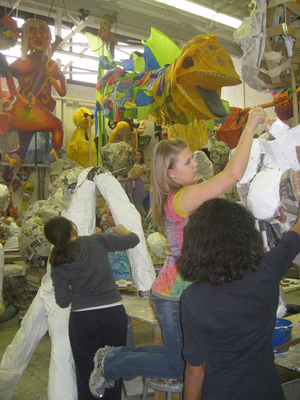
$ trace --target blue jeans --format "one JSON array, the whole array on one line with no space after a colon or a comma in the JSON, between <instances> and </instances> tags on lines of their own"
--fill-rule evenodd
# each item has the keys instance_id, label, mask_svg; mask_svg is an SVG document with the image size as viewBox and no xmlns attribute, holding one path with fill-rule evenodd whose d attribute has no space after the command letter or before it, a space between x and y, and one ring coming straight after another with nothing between
<instances>
[{"instance_id":1,"label":"blue jeans","mask_svg":"<svg viewBox=\"0 0 300 400\"><path fill-rule=\"evenodd\" d=\"M121 377L126 380L131 380L138 376L183 380L184 370L184 362L182 356L182 333L180 321L180 314L179 301L177 302L159 298L152 294L151 300L151 304L155 314L161 326L163 334L164 345L156 346L144 346L131 350L125 347L113 347L106 355L104 361L104 375L107 382L119 379Z\"/></svg>"}]
</instances>

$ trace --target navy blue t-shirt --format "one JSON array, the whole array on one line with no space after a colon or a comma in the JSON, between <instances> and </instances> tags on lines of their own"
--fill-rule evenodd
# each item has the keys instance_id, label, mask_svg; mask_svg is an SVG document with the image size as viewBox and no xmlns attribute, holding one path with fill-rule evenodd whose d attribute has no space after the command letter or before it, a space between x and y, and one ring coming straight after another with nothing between
<instances>
[{"instance_id":1,"label":"navy blue t-shirt","mask_svg":"<svg viewBox=\"0 0 300 400\"><path fill-rule=\"evenodd\" d=\"M249 268L244 274L243 279L229 283L224 283L220 286L202 283L193 283L184 292L181 299L181 311L184 339L184 358L191 366L199 366L205 362L205 373L201 400L280 400L284 399L280 381L274 362L272 343L279 297L279 283L295 257L300 251L300 236L295 232L288 232L274 249L265 254L256 273Z\"/></svg>"}]
</instances>

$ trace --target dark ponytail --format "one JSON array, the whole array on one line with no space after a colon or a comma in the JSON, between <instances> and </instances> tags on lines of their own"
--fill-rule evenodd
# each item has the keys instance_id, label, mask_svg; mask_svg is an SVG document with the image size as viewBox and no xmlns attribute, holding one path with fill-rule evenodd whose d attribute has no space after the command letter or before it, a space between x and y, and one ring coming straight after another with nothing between
<instances>
[{"instance_id":1,"label":"dark ponytail","mask_svg":"<svg viewBox=\"0 0 300 400\"><path fill-rule=\"evenodd\" d=\"M77 233L77 229L75 225L69 220L61 216L57 216L52 218L48 220L44 227L44 233L46 238L50 243L54 245L49 257L49 261L52 267L57 267L63 264L71 263L75 261L74 253L75 241L71 241L71 237L73 233Z\"/></svg>"}]
</instances>

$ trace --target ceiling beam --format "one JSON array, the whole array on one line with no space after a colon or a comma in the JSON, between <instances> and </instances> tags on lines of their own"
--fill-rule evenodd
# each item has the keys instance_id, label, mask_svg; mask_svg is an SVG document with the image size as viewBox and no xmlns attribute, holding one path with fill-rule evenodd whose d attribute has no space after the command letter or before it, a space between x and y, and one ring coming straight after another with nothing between
<instances>
[{"instance_id":1,"label":"ceiling beam","mask_svg":"<svg viewBox=\"0 0 300 400\"><path fill-rule=\"evenodd\" d=\"M232 55L236 56L241 54L240 46L236 43L233 37L234 29L215 22L211 24L211 20L205 19L160 3L150 3L146 1L128 0L124 3L118 1L111 1L87 0L84 2L77 0L55 0L50 14L50 9L49 0L22 0L17 9L36 14L37 15L49 16L55 20L60 16L64 22L70 22L75 25L79 24L82 29L89 27L98 30L101 22L105 21L105 13L110 15L114 12L117 12L119 18L117 22L113 24L111 31L118 39L118 34L128 39L147 40L150 35L152 26L159 30L161 30L181 47L189 40L200 34L215 33L223 47ZM80 8L84 8L89 10L90 14L84 21L80 21ZM10 8L10 4L9 0L2 0L5 6ZM131 6L132 10L122 8L122 3ZM68 37L64 42L70 38L74 33L70 33ZM73 32L78 30L74 27ZM237 3L235 1L232 6ZM66 6L67 14L64 6Z\"/></svg>"}]
</instances>

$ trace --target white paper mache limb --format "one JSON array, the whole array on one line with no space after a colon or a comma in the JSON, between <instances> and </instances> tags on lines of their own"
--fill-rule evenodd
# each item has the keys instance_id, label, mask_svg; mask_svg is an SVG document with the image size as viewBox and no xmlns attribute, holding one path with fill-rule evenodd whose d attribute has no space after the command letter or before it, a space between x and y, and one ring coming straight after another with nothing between
<instances>
[{"instance_id":1,"label":"white paper mache limb","mask_svg":"<svg viewBox=\"0 0 300 400\"><path fill-rule=\"evenodd\" d=\"M140 214L129 200L124 190L118 181L109 173L102 173L95 176L94 180L102 195L108 204L112 213L113 218L116 224L123 224L128 229L135 233L139 236L140 242L137 246L132 249L127 250L128 257L131 267L132 277L138 291L148 291L150 290L155 279L155 272L151 258L147 250L144 233L142 226Z\"/></svg>"},{"instance_id":2,"label":"white paper mache limb","mask_svg":"<svg viewBox=\"0 0 300 400\"><path fill-rule=\"evenodd\" d=\"M56 303L54 295L54 289L50 278L47 286L43 284L43 291L41 295L47 314L49 332L51 339L51 355L49 371L48 392L48 400L76 400L78 396L77 391L75 368L74 362L69 340L68 329L70 307L63 309L59 307ZM95 191L95 183L87 180L83 180L79 178L77 182L81 182L77 186L74 193L69 207L67 211L63 211L62 215L71 220L77 227L79 235L91 235L95 230L95 204L96 200ZM84 170L82 175L85 176Z\"/></svg>"},{"instance_id":3,"label":"white paper mache limb","mask_svg":"<svg viewBox=\"0 0 300 400\"><path fill-rule=\"evenodd\" d=\"M77 227L79 235L90 235L95 233L96 211L96 200L95 183L89 180L85 180L88 173L90 169L86 169L78 176L78 182L69 207L67 211L62 212L63 216L71 220Z\"/></svg>"},{"instance_id":4,"label":"white paper mache limb","mask_svg":"<svg viewBox=\"0 0 300 400\"><path fill-rule=\"evenodd\" d=\"M47 325L51 342L51 351L48 382L48 400L74 400L78 399L76 382L75 367L69 340L68 330L70 307L66 308L60 308L55 301L54 290L50 273L50 264L48 264L46 274L43 278L40 290L40 298L46 313Z\"/></svg>"},{"instance_id":5,"label":"white paper mache limb","mask_svg":"<svg viewBox=\"0 0 300 400\"><path fill-rule=\"evenodd\" d=\"M259 141L258 139L254 139L252 144L251 151L247 167L245 172L243 176L239 182L238 185L244 185L250 182L254 177L258 171L258 170L263 152L260 146ZM231 154L232 155L234 149Z\"/></svg>"},{"instance_id":6,"label":"white paper mache limb","mask_svg":"<svg viewBox=\"0 0 300 400\"><path fill-rule=\"evenodd\" d=\"M281 205L280 196L279 192L280 180L282 172L279 168L266 168L258 173L254 178L250 185L249 191L247 199L247 207L257 220L270 221L278 210Z\"/></svg>"},{"instance_id":7,"label":"white paper mache limb","mask_svg":"<svg viewBox=\"0 0 300 400\"><path fill-rule=\"evenodd\" d=\"M47 272L43 279L38 292L24 317L20 328L4 354L0 366L0 400L11 400L15 389L27 367L38 344L49 328L51 341L51 352L48 383L48 400L78 400L74 362L68 336L68 327L70 308L62 309L56 304L52 282L48 265ZM95 228L95 185L93 181L82 181L76 189L68 211L63 213L77 225L79 235L91 234Z\"/></svg>"},{"instance_id":8,"label":"white paper mache limb","mask_svg":"<svg viewBox=\"0 0 300 400\"><path fill-rule=\"evenodd\" d=\"M280 136L273 140L266 140L268 139L264 134L258 139L262 150L265 154L263 165L263 168L274 168L279 167L284 171L298 164L297 156L296 151L296 146L300 146L300 127L298 126L283 132Z\"/></svg>"},{"instance_id":9,"label":"white paper mache limb","mask_svg":"<svg viewBox=\"0 0 300 400\"><path fill-rule=\"evenodd\" d=\"M41 339L49 329L51 341L51 353L48 383L48 400L75 400L78 398L77 394L75 370L72 354L69 342L68 329L68 325L70 309L62 309L56 304L54 296L54 290L49 270L42 280L41 286L23 319L21 325L12 342L7 348L3 356L0 366L0 400L11 400L15 390L30 361L35 350Z\"/></svg>"}]
</instances>

